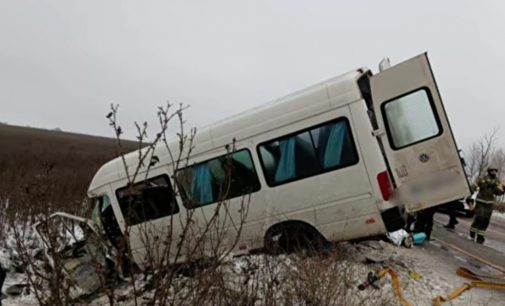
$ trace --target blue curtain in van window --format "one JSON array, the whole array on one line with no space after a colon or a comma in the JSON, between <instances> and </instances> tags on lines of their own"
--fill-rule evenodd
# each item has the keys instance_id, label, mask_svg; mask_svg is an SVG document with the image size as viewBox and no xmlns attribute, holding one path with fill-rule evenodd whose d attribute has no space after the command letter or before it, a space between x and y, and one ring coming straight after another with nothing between
<instances>
[{"instance_id":1,"label":"blue curtain in van window","mask_svg":"<svg viewBox=\"0 0 505 306\"><path fill-rule=\"evenodd\" d=\"M292 137L287 139L279 141L280 157L281 155L275 174L275 182L281 182L295 177L296 173L295 164L295 139L296 138Z\"/></svg>"},{"instance_id":2,"label":"blue curtain in van window","mask_svg":"<svg viewBox=\"0 0 505 306\"><path fill-rule=\"evenodd\" d=\"M195 204L203 204L213 202L212 180L212 176L209 168L206 162L202 164L197 165L192 168L193 175L191 185L191 197Z\"/></svg>"},{"instance_id":3,"label":"blue curtain in van window","mask_svg":"<svg viewBox=\"0 0 505 306\"><path fill-rule=\"evenodd\" d=\"M343 122L339 122L327 128L326 132L321 135L320 141L322 140L325 142L324 149L324 154L322 159L324 168L329 168L337 166L342 164L343 160L344 148L347 136L347 125ZM323 137L327 139L321 139L323 135L328 137Z\"/></svg>"}]
</instances>

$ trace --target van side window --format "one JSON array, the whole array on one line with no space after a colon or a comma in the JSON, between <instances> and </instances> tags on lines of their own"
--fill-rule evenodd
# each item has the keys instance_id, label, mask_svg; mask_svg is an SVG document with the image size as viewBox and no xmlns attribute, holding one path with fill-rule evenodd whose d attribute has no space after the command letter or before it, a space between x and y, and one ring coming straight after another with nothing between
<instances>
[{"instance_id":1,"label":"van side window","mask_svg":"<svg viewBox=\"0 0 505 306\"><path fill-rule=\"evenodd\" d=\"M194 208L220 201L248 194L260 190L260 185L249 150L241 150L236 152L215 158L180 170L176 172L176 180L187 208Z\"/></svg>"},{"instance_id":2,"label":"van side window","mask_svg":"<svg viewBox=\"0 0 505 306\"><path fill-rule=\"evenodd\" d=\"M116 193L120 208L127 224L132 225L169 216L179 212L179 208L176 201L173 190L166 175L162 175L117 190Z\"/></svg>"},{"instance_id":3,"label":"van side window","mask_svg":"<svg viewBox=\"0 0 505 306\"><path fill-rule=\"evenodd\" d=\"M437 136L441 134L441 129L437 118L434 112L429 92L425 89L421 89L392 100L383 104L382 109L386 123L389 138L391 144L394 149L400 149L408 146Z\"/></svg>"},{"instance_id":4,"label":"van side window","mask_svg":"<svg viewBox=\"0 0 505 306\"><path fill-rule=\"evenodd\" d=\"M258 150L268 185L273 186L319 174L352 165L358 163L358 155L352 137L347 119L339 119L339 120L328 123L273 140L259 145Z\"/></svg>"}]
</instances>

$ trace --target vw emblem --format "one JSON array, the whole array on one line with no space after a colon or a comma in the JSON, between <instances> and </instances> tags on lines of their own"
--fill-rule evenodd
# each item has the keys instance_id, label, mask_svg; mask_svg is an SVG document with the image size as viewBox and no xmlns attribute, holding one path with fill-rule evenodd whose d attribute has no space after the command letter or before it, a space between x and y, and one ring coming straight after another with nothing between
<instances>
[{"instance_id":1,"label":"vw emblem","mask_svg":"<svg viewBox=\"0 0 505 306\"><path fill-rule=\"evenodd\" d=\"M430 158L428 154L424 153L423 153L419 156L419 160L423 163L424 163L428 162Z\"/></svg>"}]
</instances>

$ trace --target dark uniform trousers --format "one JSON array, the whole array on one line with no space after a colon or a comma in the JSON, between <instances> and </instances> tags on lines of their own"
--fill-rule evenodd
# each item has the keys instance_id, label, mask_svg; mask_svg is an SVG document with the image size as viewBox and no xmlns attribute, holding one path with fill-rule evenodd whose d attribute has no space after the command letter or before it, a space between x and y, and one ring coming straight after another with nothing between
<instances>
[{"instance_id":1,"label":"dark uniform trousers","mask_svg":"<svg viewBox=\"0 0 505 306\"><path fill-rule=\"evenodd\" d=\"M481 202L477 200L475 211L475 216L472 224L470 230L470 234L471 238L475 238L477 235L477 243L484 243L485 239L485 232L490 222L491 217L493 210L493 205L491 204Z\"/></svg>"}]
</instances>

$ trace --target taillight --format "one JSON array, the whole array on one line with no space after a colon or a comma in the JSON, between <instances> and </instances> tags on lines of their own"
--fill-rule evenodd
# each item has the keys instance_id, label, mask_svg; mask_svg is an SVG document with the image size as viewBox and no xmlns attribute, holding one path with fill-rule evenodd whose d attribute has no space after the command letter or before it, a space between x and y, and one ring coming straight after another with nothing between
<instances>
[{"instance_id":1,"label":"taillight","mask_svg":"<svg viewBox=\"0 0 505 306\"><path fill-rule=\"evenodd\" d=\"M387 171L383 171L385 172L382 172L377 175L377 179L380 189L382 196L385 201L387 201L391 198L393 190L392 187L391 181L389 177L389 175Z\"/></svg>"}]
</instances>

